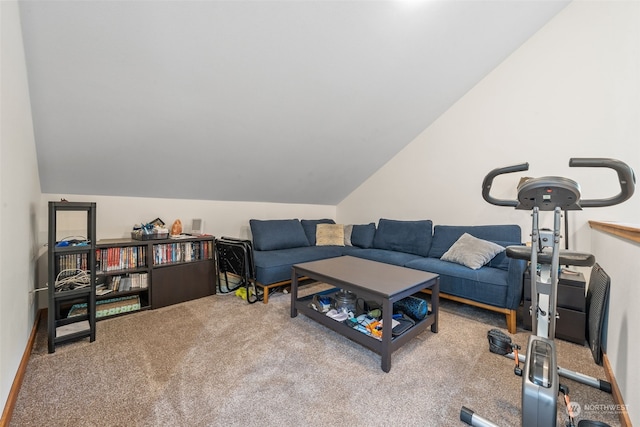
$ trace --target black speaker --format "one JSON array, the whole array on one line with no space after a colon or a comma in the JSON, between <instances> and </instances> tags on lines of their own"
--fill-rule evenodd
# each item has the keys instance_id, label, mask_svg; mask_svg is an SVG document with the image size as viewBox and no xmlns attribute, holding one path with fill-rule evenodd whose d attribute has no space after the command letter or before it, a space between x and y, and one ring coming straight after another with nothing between
<instances>
[{"instance_id":1,"label":"black speaker","mask_svg":"<svg viewBox=\"0 0 640 427\"><path fill-rule=\"evenodd\" d=\"M602 364L603 351L602 350L602 331L608 304L608 298L611 280L608 274L596 263L592 269L587 294L587 312L588 316L587 329L587 339L595 362L600 365Z\"/></svg>"}]
</instances>

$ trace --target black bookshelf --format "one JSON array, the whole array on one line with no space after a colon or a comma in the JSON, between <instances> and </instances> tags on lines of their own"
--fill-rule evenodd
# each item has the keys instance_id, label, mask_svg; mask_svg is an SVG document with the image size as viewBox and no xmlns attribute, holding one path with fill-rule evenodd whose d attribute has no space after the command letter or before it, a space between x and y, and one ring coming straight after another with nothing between
<instances>
[{"instance_id":1,"label":"black bookshelf","mask_svg":"<svg viewBox=\"0 0 640 427\"><path fill-rule=\"evenodd\" d=\"M95 257L96 239L96 204L92 202L49 202L48 209L48 347L49 354L54 352L57 344L88 337L91 343L96 339L96 303L95 292L96 272ZM86 236L79 240L57 240L58 221L60 214L65 212L84 212L86 216ZM74 305L81 305L85 306L84 313L76 316L67 316Z\"/></svg>"},{"instance_id":2,"label":"black bookshelf","mask_svg":"<svg viewBox=\"0 0 640 427\"><path fill-rule=\"evenodd\" d=\"M115 310L113 314L98 317L101 319L133 311L159 308L215 294L215 248L213 236L194 236L175 239L138 240L129 238L100 240L97 246L98 282L104 282L107 289L116 277L145 276L144 285L122 289L114 289L107 294L97 297L98 301L116 298L131 297L139 299L139 308L122 311ZM122 254L109 257L105 260L104 254L110 250ZM135 257L131 252L136 253Z\"/></svg>"}]
</instances>

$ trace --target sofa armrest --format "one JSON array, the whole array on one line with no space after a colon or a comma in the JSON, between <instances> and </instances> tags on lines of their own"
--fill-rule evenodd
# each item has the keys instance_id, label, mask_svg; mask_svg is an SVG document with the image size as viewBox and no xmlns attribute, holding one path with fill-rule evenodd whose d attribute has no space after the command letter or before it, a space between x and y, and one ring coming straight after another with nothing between
<instances>
[{"instance_id":1,"label":"sofa armrest","mask_svg":"<svg viewBox=\"0 0 640 427\"><path fill-rule=\"evenodd\" d=\"M508 287L506 303L507 308L515 310L520 304L522 298L524 275L527 265L527 260L522 260L510 258L509 260L508 275Z\"/></svg>"}]
</instances>

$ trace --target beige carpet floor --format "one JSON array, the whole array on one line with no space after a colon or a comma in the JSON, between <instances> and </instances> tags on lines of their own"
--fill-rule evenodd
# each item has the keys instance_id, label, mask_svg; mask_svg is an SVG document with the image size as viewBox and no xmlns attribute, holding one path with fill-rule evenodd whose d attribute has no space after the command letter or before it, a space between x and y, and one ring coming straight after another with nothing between
<instances>
[{"instance_id":1,"label":"beige carpet floor","mask_svg":"<svg viewBox=\"0 0 640 427\"><path fill-rule=\"evenodd\" d=\"M458 419L462 404L503 427L520 425L520 378L513 374L514 361L488 352L486 333L495 326L505 329L504 316L443 300L439 334L427 330L393 354L391 371L385 374L380 367L380 356L301 315L292 319L289 314L290 295L275 294L268 304L250 304L232 295L217 295L161 309L141 312L98 322L96 342L84 340L57 347L55 354L47 354L46 324L40 328L10 426L454 426L465 425ZM609 394L563 378L572 392L572 401L584 408L579 417L620 425ZM595 364L588 348L557 340L559 365L604 380L604 369ZM529 332L521 330L512 338L525 347ZM320 289L326 285L314 284L303 287L304 293ZM567 419L564 407L559 405L558 416L563 422Z\"/></svg>"}]
</instances>

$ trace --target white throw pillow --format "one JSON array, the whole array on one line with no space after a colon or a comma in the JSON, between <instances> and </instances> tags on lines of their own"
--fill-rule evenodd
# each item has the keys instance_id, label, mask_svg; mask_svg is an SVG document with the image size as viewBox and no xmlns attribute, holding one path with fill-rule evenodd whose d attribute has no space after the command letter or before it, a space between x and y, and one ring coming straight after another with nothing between
<instances>
[{"instance_id":1,"label":"white throw pillow","mask_svg":"<svg viewBox=\"0 0 640 427\"><path fill-rule=\"evenodd\" d=\"M475 270L480 268L486 264L499 253L505 250L505 248L495 243L477 238L465 232L442 256L441 259L447 261L464 265Z\"/></svg>"}]
</instances>

